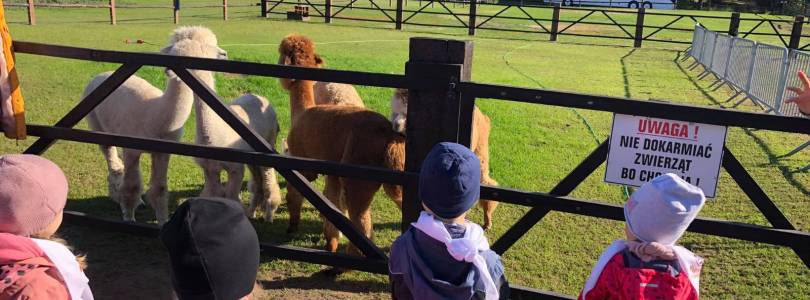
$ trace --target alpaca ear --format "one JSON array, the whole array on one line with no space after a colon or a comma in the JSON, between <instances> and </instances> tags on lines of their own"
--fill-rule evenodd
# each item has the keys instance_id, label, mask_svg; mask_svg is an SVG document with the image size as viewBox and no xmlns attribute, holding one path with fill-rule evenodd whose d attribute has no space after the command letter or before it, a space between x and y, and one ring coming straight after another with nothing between
<instances>
[{"instance_id":1,"label":"alpaca ear","mask_svg":"<svg viewBox=\"0 0 810 300\"><path fill-rule=\"evenodd\" d=\"M317 66L317 67L321 67L324 63L323 59L319 56L319 55L315 54L315 62Z\"/></svg>"}]
</instances>

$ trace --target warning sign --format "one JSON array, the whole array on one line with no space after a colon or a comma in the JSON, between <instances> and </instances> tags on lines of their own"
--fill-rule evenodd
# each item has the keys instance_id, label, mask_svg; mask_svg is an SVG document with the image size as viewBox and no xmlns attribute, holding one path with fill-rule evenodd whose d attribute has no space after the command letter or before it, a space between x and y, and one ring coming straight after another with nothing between
<instances>
[{"instance_id":1,"label":"warning sign","mask_svg":"<svg viewBox=\"0 0 810 300\"><path fill-rule=\"evenodd\" d=\"M661 174L670 173L678 175L688 182L701 188L707 197L714 197L720 169L727 128L723 126L627 115L615 114L614 117L605 177L605 182L635 186L639 186Z\"/></svg>"}]
</instances>

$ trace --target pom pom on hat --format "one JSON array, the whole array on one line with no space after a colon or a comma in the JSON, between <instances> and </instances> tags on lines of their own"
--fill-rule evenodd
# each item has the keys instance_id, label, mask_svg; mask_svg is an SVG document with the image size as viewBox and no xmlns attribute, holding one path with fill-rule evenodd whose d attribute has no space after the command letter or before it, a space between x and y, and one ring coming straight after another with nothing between
<instances>
[{"instance_id":1,"label":"pom pom on hat","mask_svg":"<svg viewBox=\"0 0 810 300\"><path fill-rule=\"evenodd\" d=\"M469 210L478 200L480 193L480 183L481 177L480 162L473 152L460 144L444 142L434 146L425 159L421 167L419 179L419 196L423 203L438 217L449 219L457 217Z\"/></svg>"},{"instance_id":2,"label":"pom pom on hat","mask_svg":"<svg viewBox=\"0 0 810 300\"><path fill-rule=\"evenodd\" d=\"M22 236L29 236L41 232L63 211L66 203L68 191L68 185L66 177L60 168L52 162L39 156L33 155L8 154L0 157L0 232L9 233Z\"/></svg>"},{"instance_id":3,"label":"pom pom on hat","mask_svg":"<svg viewBox=\"0 0 810 300\"><path fill-rule=\"evenodd\" d=\"M668 173L659 176L641 186L630 198L625 205L624 212L628 228L637 238L644 242L655 242L667 245L674 245L683 234L691 222L695 219L705 202L704 192L699 188L690 184L675 174Z\"/></svg>"}]
</instances>

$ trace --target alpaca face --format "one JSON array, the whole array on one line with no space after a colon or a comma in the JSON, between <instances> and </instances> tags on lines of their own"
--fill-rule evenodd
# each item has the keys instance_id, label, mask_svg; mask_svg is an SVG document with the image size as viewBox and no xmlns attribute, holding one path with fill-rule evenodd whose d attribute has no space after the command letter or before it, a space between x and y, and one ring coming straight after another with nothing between
<instances>
[{"instance_id":1,"label":"alpaca face","mask_svg":"<svg viewBox=\"0 0 810 300\"><path fill-rule=\"evenodd\" d=\"M216 58L221 59L227 59L227 51L217 46L218 42L216 35L208 28L200 26L183 26L174 30L170 36L169 40L169 44L172 45L184 40L193 40L203 44L211 46L216 48L217 52Z\"/></svg>"},{"instance_id":2,"label":"alpaca face","mask_svg":"<svg viewBox=\"0 0 810 300\"><path fill-rule=\"evenodd\" d=\"M184 39L164 48L160 52L163 54L178 56L184 56L217 59L224 59L228 58L226 53L223 58L223 50L216 46L202 43L196 40ZM165 71L170 78L177 77L168 67Z\"/></svg>"},{"instance_id":3,"label":"alpaca face","mask_svg":"<svg viewBox=\"0 0 810 300\"><path fill-rule=\"evenodd\" d=\"M320 56L315 51L315 46L311 39L305 36L296 34L291 34L284 38L278 48L279 54L278 65L285 65L316 68L320 68L324 63ZM291 85L296 80L285 78L279 78L281 84L284 89L289 90Z\"/></svg>"},{"instance_id":4,"label":"alpaca face","mask_svg":"<svg viewBox=\"0 0 810 300\"><path fill-rule=\"evenodd\" d=\"M394 131L405 134L406 128L407 112L408 94L408 90L404 89L397 89L395 93L391 99L391 108L392 114L391 119L393 126Z\"/></svg>"}]
</instances>

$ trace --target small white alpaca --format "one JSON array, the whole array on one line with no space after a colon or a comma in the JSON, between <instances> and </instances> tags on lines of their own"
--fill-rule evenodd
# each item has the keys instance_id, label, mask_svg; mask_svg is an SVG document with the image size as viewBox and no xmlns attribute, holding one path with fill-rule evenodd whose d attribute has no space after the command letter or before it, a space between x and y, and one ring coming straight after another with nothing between
<instances>
[{"instance_id":1,"label":"small white alpaca","mask_svg":"<svg viewBox=\"0 0 810 300\"><path fill-rule=\"evenodd\" d=\"M473 115L473 121L471 150L477 155L481 163L481 183L486 185L497 186L498 184L495 180L490 177L489 170L489 136L491 128L491 122L489 118L481 112L479 108L475 105ZM391 99L391 108L392 112L391 119L394 130L405 135L407 119L408 90L404 89L397 89ZM480 199L480 203L485 213L484 229L489 229L492 225L492 216L497 206L498 202L484 199Z\"/></svg>"},{"instance_id":2,"label":"small white alpaca","mask_svg":"<svg viewBox=\"0 0 810 300\"><path fill-rule=\"evenodd\" d=\"M91 128L96 131L175 141L179 141L183 134L183 127L191 112L194 96L190 88L171 72L167 72L168 76L166 90L162 91L152 85L142 78L135 76L130 77L86 117ZM131 149L123 149L123 162L114 146L100 146L108 166L108 187L110 199L120 204L124 221L134 221L135 208L141 203L142 181L139 162L142 151ZM150 184L146 197L155 212L158 223L163 225L168 219L168 200L167 171L171 155L163 153L152 153L152 166ZM210 58L225 58L228 54L216 45L204 44L190 40L181 40L176 36L196 32L200 35L214 35L208 29L200 27L181 27L174 31L170 39L171 44L160 51L164 54ZM111 75L111 71L97 75L88 85L83 95L87 95Z\"/></svg>"},{"instance_id":3,"label":"small white alpaca","mask_svg":"<svg viewBox=\"0 0 810 300\"><path fill-rule=\"evenodd\" d=\"M196 143L202 145L231 148L245 150L254 150L237 133L207 105L196 96L195 101L195 108L197 127ZM197 158L195 160L203 170L205 180L203 190L200 196L221 197L238 200L244 174L244 164ZM276 140L280 129L274 109L265 98L251 94L246 94L233 101L228 105L235 115L265 139L275 148ZM281 195L274 169L248 165L251 176L248 186L251 193L250 205L246 213L255 217L256 207L264 207L264 219L271 223L276 210L281 202ZM202 79L210 87L214 86L213 74ZM223 170L228 174L227 183L223 184L220 180L220 175Z\"/></svg>"}]
</instances>

